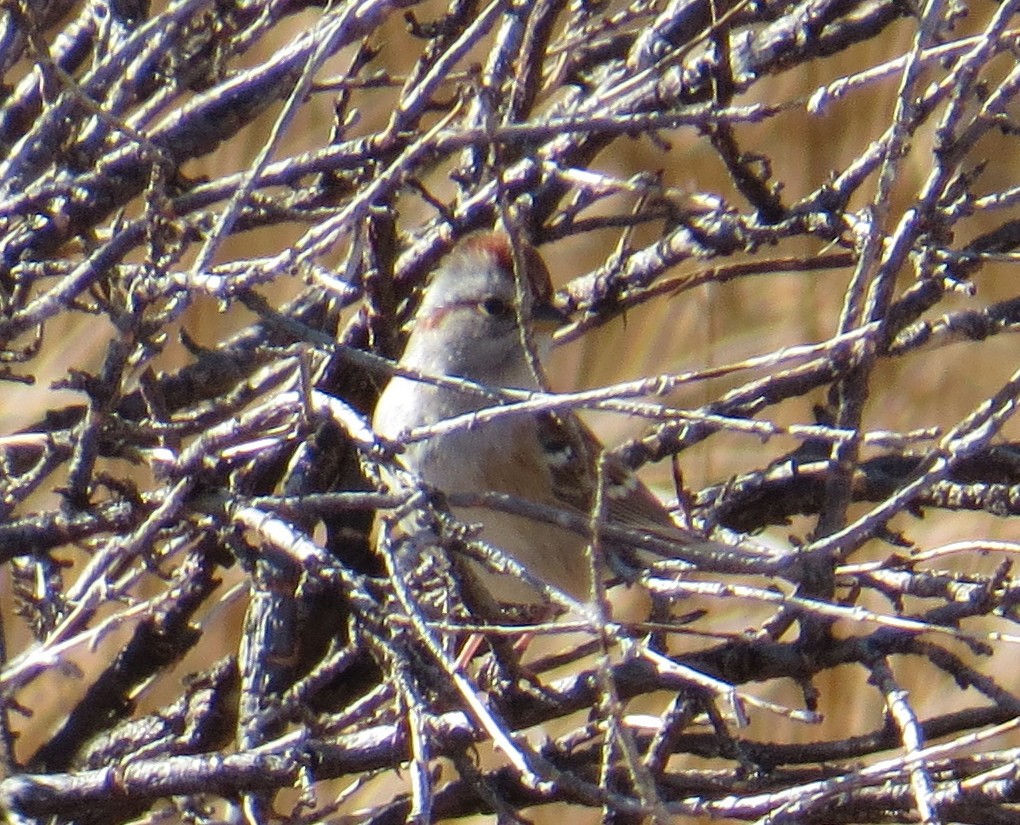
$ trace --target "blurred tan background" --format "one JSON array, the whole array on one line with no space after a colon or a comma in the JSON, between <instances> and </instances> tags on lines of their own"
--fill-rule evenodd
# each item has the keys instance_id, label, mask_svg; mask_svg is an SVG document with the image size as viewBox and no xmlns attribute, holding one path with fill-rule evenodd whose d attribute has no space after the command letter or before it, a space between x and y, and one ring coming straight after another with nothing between
<instances>
[{"instance_id":1,"label":"blurred tan background","mask_svg":"<svg viewBox=\"0 0 1020 825\"><path fill-rule=\"evenodd\" d=\"M550 372L553 388L564 390L604 386L645 376L723 365L790 346L819 341L835 333L850 270L767 274L698 288L651 302L554 351ZM896 103L897 73L864 85L816 116L807 113L806 100L826 83L906 54L916 33L916 21L904 18L875 40L757 83L734 103L789 103L785 114L735 130L743 149L768 155L785 204L793 203L860 154L888 125ZM1002 384L1016 366L1015 343L1006 335L982 343L977 366L974 343L881 364L865 416L869 428L899 431L952 425ZM34 362L35 385L3 384L0 435L12 434L40 420L48 410L80 401L79 394L50 387L73 370L97 371L113 330L94 316L64 314L46 327L43 355ZM705 137L690 129L675 129L657 135L670 146L644 138L618 139L593 167L622 180L640 172L661 172L665 184L690 192L717 193L739 211L747 207ZM884 709L880 698L857 667L831 671L819 688L825 721L814 727L756 711L740 736L795 742L843 737L880 727ZM73 657L82 670L80 679L52 672L16 698L34 711L31 719L18 720L19 750L31 751L127 637L126 627ZM752 436L730 433L715 437L682 454L684 482L692 489L762 465L762 451L779 456L797 444L779 437L765 445ZM182 676L235 649L245 603L242 572L235 568L201 618L204 640L175 670ZM1014 538L1014 525L988 515L932 512L924 519L900 516L891 526L923 549L967 538ZM606 262L619 239L618 231L605 230L544 245L542 251L559 288ZM193 178L222 176L225 170L245 171L263 145L279 107L272 107L257 124L185 170ZM178 325L200 344L211 348L255 317L233 303L225 313L212 298L198 298ZM278 150L281 156L316 147L329 141L333 96L318 93L303 106ZM947 675L940 681L929 668L915 674L907 661L897 674L919 713L936 714L955 707L960 698ZM918 139L910 146L885 219L889 232L918 194L931 168L931 146ZM983 189L999 192L1017 184L1013 138L991 133L981 145ZM397 13L375 37L381 60L394 78L407 73L420 48ZM275 254L299 237L307 226L250 231L222 245L216 260ZM940 306L938 311L986 305L1017 293L1009 264L989 264L975 277L976 296L958 295ZM814 256L828 251L815 241L797 239L753 254L706 262L687 261L670 276L767 257ZM687 387L663 401L683 408L699 406L755 374L743 372ZM731 607L712 606L720 631L761 626L770 609L734 600ZM610 446L640 434L647 422L605 413L586 417ZM280 22L250 56L257 62L300 32L319 11L310 10ZM392 87L365 94L380 105L364 105L353 134L377 132L392 113ZM784 402L766 413L777 424L813 423L811 404L826 401L822 395ZM433 209L409 192L399 203L399 223L410 232L435 216ZM598 822L600 813L555 807L525 812L534 822ZM21 650L30 640L7 596L3 597L9 651ZM273 307L282 305L305 286L299 278L279 279L262 292ZM814 519L798 518L789 526L769 529L769 541L808 540ZM663 498L673 497L671 470L665 463L641 471ZM155 365L172 372L192 360L177 340L171 340ZM796 686L772 683L762 691L762 698L795 706L802 702ZM141 697L140 710L159 708L173 693L174 677ZM1005 220L1001 210L973 216L964 226L976 236ZM984 667L1005 685L1015 683L1008 651ZM948 569L991 570L1001 558L944 559ZM442 198L453 192L445 165L422 181ZM369 782L353 796L351 808L392 791ZM445 6L437 2L414 7L419 20L438 15ZM975 7L968 27L978 30L993 4ZM48 490L30 501L35 509L55 506L56 495ZM145 470L123 466L122 471L143 485L149 481ZM65 576L71 577L87 556L71 554ZM887 557L890 547L874 542L873 558ZM346 65L351 49L330 60L337 68ZM332 263L340 267L348 250L335 248ZM1016 438L1015 422L1002 435ZM874 194L873 180L861 193Z\"/></svg>"}]
</instances>

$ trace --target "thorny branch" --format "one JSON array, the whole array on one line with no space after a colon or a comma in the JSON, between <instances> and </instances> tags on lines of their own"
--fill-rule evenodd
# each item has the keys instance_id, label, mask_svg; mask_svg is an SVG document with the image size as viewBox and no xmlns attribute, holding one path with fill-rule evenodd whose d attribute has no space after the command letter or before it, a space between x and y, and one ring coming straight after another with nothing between
<instances>
[{"instance_id":1,"label":"thorny branch","mask_svg":"<svg viewBox=\"0 0 1020 825\"><path fill-rule=\"evenodd\" d=\"M1013 822L1018 815L1014 622L1020 597L1008 520L1020 514L1020 436L1013 421L1020 385L1009 335L1020 329L1017 265L1018 3L666 0L418 3L413 0L123 3L4 0L0 13L0 576L0 804L10 822L243 821L429 821L481 813L539 822L549 802L599 809L608 821L721 819L761 822ZM568 392L525 393L401 371L422 381L457 382L492 406L385 443L368 424L426 273L461 236L508 220L548 258L570 323L559 339L607 378ZM448 497L405 473L403 489L381 491L375 480L410 441L507 416L568 411L609 413L644 429L607 448L637 470L672 461L676 518L726 544L678 548L666 539L488 490ZM509 511L643 549L660 560L613 569L612 604L581 604L537 581L569 614L555 622L484 623L462 601L453 555L467 554L510 576L532 575L449 514L459 504ZM429 547L372 539L373 523L415 514L432 532ZM691 335L684 312L709 307ZM484 639L473 658L462 653L471 633ZM603 365L653 364L640 375Z\"/></svg>"}]
</instances>

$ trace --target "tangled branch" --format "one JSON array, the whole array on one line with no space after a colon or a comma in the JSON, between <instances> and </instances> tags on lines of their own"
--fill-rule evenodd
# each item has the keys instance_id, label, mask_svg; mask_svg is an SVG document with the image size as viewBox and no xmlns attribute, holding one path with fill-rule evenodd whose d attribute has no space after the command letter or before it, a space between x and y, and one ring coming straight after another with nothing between
<instances>
[{"instance_id":1,"label":"tangled branch","mask_svg":"<svg viewBox=\"0 0 1020 825\"><path fill-rule=\"evenodd\" d=\"M0 559L5 610L0 616L0 804L10 822L429 821L486 813L507 821L543 820L551 802L598 810L607 821L1012 822L1016 817L1018 699L1010 660L1019 594L1008 527L1020 508L1020 451L1013 421L1020 385L1009 335L1020 326L1020 299L1010 277L1020 239L1013 108L1019 90L1017 2L985 6L900 0L540 2L391 0L123 3L9 0L0 5L0 392ZM590 535L596 521L486 490L457 499L408 477L400 490L375 484L409 442L501 417L568 410L611 415L638 428L610 452L671 491L675 516L723 543L694 549L608 523L597 529L660 560L616 569L610 600L584 605L535 581L570 611L559 621L483 622L460 597L456 553L520 578L531 574L451 516L451 505L501 509ZM427 273L460 237L507 223L543 250L570 321L559 341L597 379L572 392L525 393L475 386L492 407L386 442L368 424ZM415 514L439 536L430 550L372 539L373 523Z\"/></svg>"}]
</instances>

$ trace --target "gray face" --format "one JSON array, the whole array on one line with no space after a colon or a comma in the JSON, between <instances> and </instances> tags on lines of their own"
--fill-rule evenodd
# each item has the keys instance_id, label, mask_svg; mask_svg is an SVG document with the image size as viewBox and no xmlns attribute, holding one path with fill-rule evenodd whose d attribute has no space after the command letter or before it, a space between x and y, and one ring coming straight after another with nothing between
<instances>
[{"instance_id":1,"label":"gray face","mask_svg":"<svg viewBox=\"0 0 1020 825\"><path fill-rule=\"evenodd\" d=\"M484 377L491 382L495 376L503 386L535 387L522 339L520 324L529 322L530 305L518 306L518 292L513 275L482 249L468 253L452 257L439 269L422 305L415 316L405 358L408 364L427 371L479 380Z\"/></svg>"}]
</instances>

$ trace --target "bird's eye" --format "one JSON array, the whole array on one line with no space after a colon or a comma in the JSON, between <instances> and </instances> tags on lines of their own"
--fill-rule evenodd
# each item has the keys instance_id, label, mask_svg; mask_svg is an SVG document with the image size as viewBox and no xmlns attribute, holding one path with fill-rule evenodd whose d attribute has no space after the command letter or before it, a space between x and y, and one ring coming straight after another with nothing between
<instances>
[{"instance_id":1,"label":"bird's eye","mask_svg":"<svg viewBox=\"0 0 1020 825\"><path fill-rule=\"evenodd\" d=\"M497 318L506 318L511 317L514 313L513 306L508 302L502 299L494 297L484 299L480 304L481 309L489 316Z\"/></svg>"}]
</instances>

